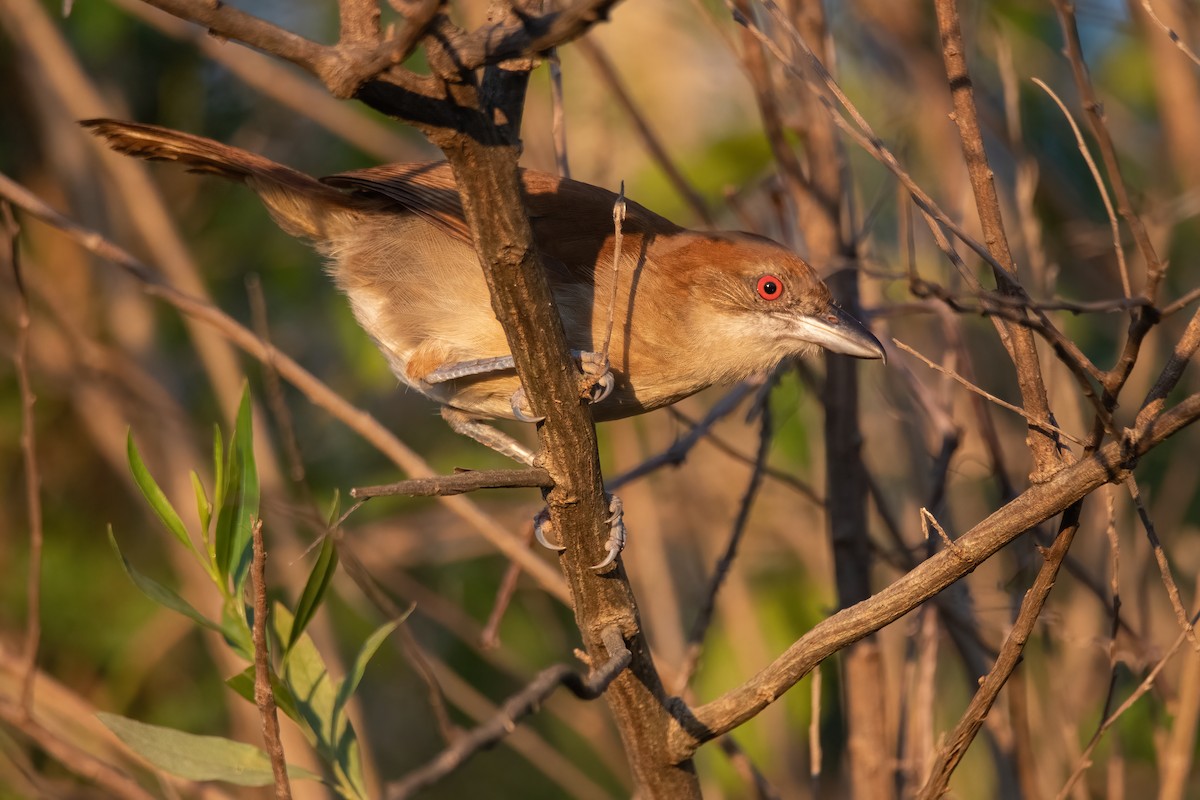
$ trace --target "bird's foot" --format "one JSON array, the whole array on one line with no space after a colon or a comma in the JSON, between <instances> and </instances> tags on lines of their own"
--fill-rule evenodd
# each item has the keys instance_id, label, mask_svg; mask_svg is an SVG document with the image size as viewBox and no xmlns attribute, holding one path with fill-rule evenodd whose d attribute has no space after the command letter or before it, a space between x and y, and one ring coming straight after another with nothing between
<instances>
[{"instance_id":1,"label":"bird's foot","mask_svg":"<svg viewBox=\"0 0 1200 800\"><path fill-rule=\"evenodd\" d=\"M606 520L610 526L609 536L605 544L605 549L608 554L601 562L590 567L594 570L601 570L612 564L624 549L627 537L627 532L623 520L623 503L617 495L610 495L609 509L610 515Z\"/></svg>"},{"instance_id":2,"label":"bird's foot","mask_svg":"<svg viewBox=\"0 0 1200 800\"><path fill-rule=\"evenodd\" d=\"M615 495L610 495L609 506L610 516L605 520L610 526L609 536L605 544L606 556L601 562L590 568L594 570L601 570L612 564L623 550L627 538L627 534L623 519L623 502ZM560 543L552 544L546 535L553 532L553 525L547 508L543 508L534 518L534 535L539 544L558 553L566 548Z\"/></svg>"},{"instance_id":3,"label":"bird's foot","mask_svg":"<svg viewBox=\"0 0 1200 800\"><path fill-rule=\"evenodd\" d=\"M534 535L539 544L548 549L560 552L566 548L561 544L553 544L546 538L546 534L553 531L553 524L550 518L548 507L543 507L534 518Z\"/></svg>"},{"instance_id":4,"label":"bird's foot","mask_svg":"<svg viewBox=\"0 0 1200 800\"><path fill-rule=\"evenodd\" d=\"M517 421L529 423L539 423L545 420L545 416L535 414L530 405L523 386L520 386L513 394L510 401L511 407L514 417Z\"/></svg>"},{"instance_id":5,"label":"bird's foot","mask_svg":"<svg viewBox=\"0 0 1200 800\"><path fill-rule=\"evenodd\" d=\"M580 366L585 379L582 395L592 405L603 401L612 393L615 387L615 380L607 357L599 353L584 351L579 354Z\"/></svg>"}]
</instances>

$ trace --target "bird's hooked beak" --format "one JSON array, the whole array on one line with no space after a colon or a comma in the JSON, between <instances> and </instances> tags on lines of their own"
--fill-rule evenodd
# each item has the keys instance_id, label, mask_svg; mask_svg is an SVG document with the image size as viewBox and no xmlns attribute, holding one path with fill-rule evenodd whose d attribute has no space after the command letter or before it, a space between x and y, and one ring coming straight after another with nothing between
<instances>
[{"instance_id":1,"label":"bird's hooked beak","mask_svg":"<svg viewBox=\"0 0 1200 800\"><path fill-rule=\"evenodd\" d=\"M812 316L798 316L793 319L795 337L819 346L831 352L864 359L886 359L885 351L879 340L860 322L832 303L823 314Z\"/></svg>"}]
</instances>

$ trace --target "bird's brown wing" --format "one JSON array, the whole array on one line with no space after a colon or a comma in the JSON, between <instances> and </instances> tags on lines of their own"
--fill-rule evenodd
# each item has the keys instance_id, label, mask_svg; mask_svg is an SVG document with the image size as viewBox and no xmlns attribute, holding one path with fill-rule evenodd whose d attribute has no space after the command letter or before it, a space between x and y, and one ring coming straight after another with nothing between
<instances>
[{"instance_id":1,"label":"bird's brown wing","mask_svg":"<svg viewBox=\"0 0 1200 800\"><path fill-rule=\"evenodd\" d=\"M565 266L577 279L590 280L592 267L601 251L610 250L614 231L613 207L618 195L600 187L525 168L522 173L527 205L536 240L542 254ZM471 238L450 165L444 161L385 165L340 174L322 179L328 185L382 196L418 215L460 241L470 244ZM675 224L632 201L627 201L627 216L622 228L626 236L641 237L670 234L681 230ZM640 238L634 238L629 244L640 247Z\"/></svg>"}]
</instances>

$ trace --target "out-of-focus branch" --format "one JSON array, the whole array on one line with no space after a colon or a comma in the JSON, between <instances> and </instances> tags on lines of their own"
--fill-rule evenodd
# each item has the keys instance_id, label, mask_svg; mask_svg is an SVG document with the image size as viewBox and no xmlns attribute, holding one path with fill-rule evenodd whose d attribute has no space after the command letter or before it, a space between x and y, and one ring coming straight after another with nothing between
<instances>
[{"instance_id":1,"label":"out-of-focus branch","mask_svg":"<svg viewBox=\"0 0 1200 800\"><path fill-rule=\"evenodd\" d=\"M388 800L400 800L438 781L456 769L478 752L495 744L511 733L520 719L536 710L559 686L567 687L579 699L591 700L600 696L608 687L632 662L632 654L625 645L619 627L609 627L602 636L609 647L607 660L582 678L572 667L561 664L545 669L524 689L507 700L493 718L467 733L428 764L389 786L387 792Z\"/></svg>"},{"instance_id":2,"label":"out-of-focus branch","mask_svg":"<svg viewBox=\"0 0 1200 800\"><path fill-rule=\"evenodd\" d=\"M1033 527L1058 514L1100 486L1122 480L1143 455L1200 418L1200 394L1193 394L1160 416L1147 422L1136 436L1124 442L1113 442L1055 474L1050 480L1032 486L955 540L955 549L941 551L864 602L838 612L817 625L772 663L749 681L713 701L693 709L690 716L679 719L679 727L671 732L671 750L678 758L690 755L699 745L729 731L758 714L829 655L892 622L966 575L1010 542Z\"/></svg>"},{"instance_id":3,"label":"out-of-focus branch","mask_svg":"<svg viewBox=\"0 0 1200 800\"><path fill-rule=\"evenodd\" d=\"M1044 554L1044 561L1032 586L1024 596L1019 613L994 665L982 682L959 722L946 738L945 744L940 748L928 779L918 796L922 800L937 800L945 794L950 777L981 727L999 694L1020 662L1025 645L1039 618L1078 528L1082 501L1075 503L1064 513L1058 534L1053 544Z\"/></svg>"},{"instance_id":4,"label":"out-of-focus branch","mask_svg":"<svg viewBox=\"0 0 1200 800\"><path fill-rule=\"evenodd\" d=\"M1007 281L996 275L1000 291L1010 296L1024 296L1025 292L1016 288L1017 271L1004 226L993 176L987 157L975 102L973 85L967 65L964 45L956 0L936 0L935 7L942 44L942 52L954 108L952 118L958 129L986 245L1007 275ZM1026 440L1034 459L1034 470L1030 477L1034 483L1047 479L1062 461L1056 437L1039 425L1051 422L1051 414L1033 334L1023 326L1007 325L1011 351L1024 408L1032 418Z\"/></svg>"}]
</instances>

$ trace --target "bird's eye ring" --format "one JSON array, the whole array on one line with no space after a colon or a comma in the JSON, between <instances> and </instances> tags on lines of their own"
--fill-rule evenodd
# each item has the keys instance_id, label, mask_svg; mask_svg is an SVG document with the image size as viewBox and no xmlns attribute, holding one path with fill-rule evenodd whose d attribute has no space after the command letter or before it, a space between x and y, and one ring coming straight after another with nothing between
<instances>
[{"instance_id":1,"label":"bird's eye ring","mask_svg":"<svg viewBox=\"0 0 1200 800\"><path fill-rule=\"evenodd\" d=\"M781 280L773 275L768 274L760 277L757 283L757 291L760 297L766 300L770 301L778 299L783 293L783 285Z\"/></svg>"}]
</instances>

